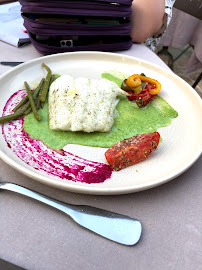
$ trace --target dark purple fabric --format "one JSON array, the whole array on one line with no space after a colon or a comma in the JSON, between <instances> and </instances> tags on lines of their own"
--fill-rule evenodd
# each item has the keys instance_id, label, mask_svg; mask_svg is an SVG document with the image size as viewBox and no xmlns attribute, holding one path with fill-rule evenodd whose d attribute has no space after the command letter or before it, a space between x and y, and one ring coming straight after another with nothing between
<instances>
[{"instance_id":1,"label":"dark purple fabric","mask_svg":"<svg viewBox=\"0 0 202 270\"><path fill-rule=\"evenodd\" d=\"M21 11L25 13L42 14L55 14L72 15L93 16L97 16L120 17L129 17L131 13L131 5L119 5L107 3L100 2L96 1L92 2L77 1L71 2L73 1L42 1L38 2L34 1L20 0L22 7Z\"/></svg>"},{"instance_id":2,"label":"dark purple fabric","mask_svg":"<svg viewBox=\"0 0 202 270\"><path fill-rule=\"evenodd\" d=\"M98 3L96 2L101 3L109 3L127 5L131 5L132 0L113 0L115 1L109 0L87 0L89 1L83 0L73 0L75 1L69 0L51 0L51 2L60 2L58 1L63 2L85 2ZM27 2L50 2L50 0L22 0L20 1Z\"/></svg>"},{"instance_id":3,"label":"dark purple fabric","mask_svg":"<svg viewBox=\"0 0 202 270\"><path fill-rule=\"evenodd\" d=\"M99 25L77 24L58 23L50 22L45 22L33 20L29 19L24 16L24 25L26 29L30 32L34 34L41 35L77 35L75 36L84 35L129 35L130 33L130 23L119 24L115 25Z\"/></svg>"},{"instance_id":4,"label":"dark purple fabric","mask_svg":"<svg viewBox=\"0 0 202 270\"><path fill-rule=\"evenodd\" d=\"M132 45L133 44L131 39L129 39L126 41L118 42L120 43L102 44L88 45L73 47L62 47L50 46L46 44L42 44L38 42L32 37L30 33L29 32L30 38L30 39L36 50L40 53L44 55L48 55L51 54L68 52L79 51L102 51L107 52L114 51L125 50L129 49Z\"/></svg>"}]
</instances>

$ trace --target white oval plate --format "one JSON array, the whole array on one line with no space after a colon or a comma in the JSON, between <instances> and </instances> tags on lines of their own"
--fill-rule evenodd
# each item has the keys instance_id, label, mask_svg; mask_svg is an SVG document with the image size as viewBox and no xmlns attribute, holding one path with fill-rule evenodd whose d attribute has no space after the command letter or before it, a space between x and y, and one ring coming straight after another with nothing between
<instances>
[{"instance_id":1,"label":"white oval plate","mask_svg":"<svg viewBox=\"0 0 202 270\"><path fill-rule=\"evenodd\" d=\"M181 174L186 170L199 158L202 148L202 101L196 92L184 81L176 75L146 61L130 57L112 53L92 52L74 52L41 57L18 66L7 72L0 77L0 107L1 113L9 97L16 91L23 88L23 84L26 79L31 85L40 80L46 73L41 67L41 63L44 62L51 68L54 73L65 74L71 74L75 77L82 76L90 78L101 78L101 73L107 70L117 69L123 72L131 74L144 72L148 76L156 79L161 82L162 86L161 96L178 112L179 116L173 120L170 126L158 129L164 141L153 154L147 159L133 166L127 168L118 172L113 172L111 178L100 184L88 184L60 179L36 170L19 159L6 144L1 133L0 135L0 157L10 165L24 174L38 181L58 188L80 193L109 195L110 194L122 194L140 191L154 187L169 181ZM88 148L76 145L71 145L66 148L78 156L92 160L106 163L104 156L106 149L92 148Z\"/></svg>"}]
</instances>

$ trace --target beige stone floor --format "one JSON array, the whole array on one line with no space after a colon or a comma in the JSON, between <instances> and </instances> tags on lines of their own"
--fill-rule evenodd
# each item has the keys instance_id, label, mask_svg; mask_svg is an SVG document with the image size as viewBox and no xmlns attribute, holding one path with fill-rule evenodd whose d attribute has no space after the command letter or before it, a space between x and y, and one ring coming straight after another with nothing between
<instances>
[{"instance_id":1,"label":"beige stone floor","mask_svg":"<svg viewBox=\"0 0 202 270\"><path fill-rule=\"evenodd\" d=\"M192 86L195 81L198 77L202 71L202 68L197 70L197 71L188 76L185 76L184 72L186 64L189 59L191 55L193 50L192 47L185 46L185 48L179 49L170 47L168 48L168 52L172 55L173 59L174 59L180 55L180 53L187 49L186 52L183 53L181 57L174 61L173 66L173 70L175 73L176 74L183 79ZM169 66L170 66L170 62L167 53L162 53L158 56ZM202 79L198 84L195 89L197 92L201 97L202 99ZM158 52L162 50L162 47L158 47Z\"/></svg>"}]
</instances>

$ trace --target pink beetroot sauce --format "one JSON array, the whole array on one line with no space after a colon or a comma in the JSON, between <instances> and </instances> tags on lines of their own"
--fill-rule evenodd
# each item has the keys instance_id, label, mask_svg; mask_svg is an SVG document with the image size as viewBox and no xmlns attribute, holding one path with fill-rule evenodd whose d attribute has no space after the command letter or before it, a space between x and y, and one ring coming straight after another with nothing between
<instances>
[{"instance_id":1,"label":"pink beetroot sauce","mask_svg":"<svg viewBox=\"0 0 202 270\"><path fill-rule=\"evenodd\" d=\"M90 184L95 183L101 183L110 178L112 173L112 169L107 165L102 163L94 162L84 159L63 150L58 151L51 149L44 144L40 141L35 139L30 138L28 134L24 131L23 127L24 117L19 119L2 125L2 133L7 144L17 156L27 164L37 170L45 171L47 174L55 176L65 180L69 180L77 182L81 182ZM6 115L14 113L12 110L25 95L25 90L19 90L10 97L5 106L3 110L3 116Z\"/></svg>"}]
</instances>

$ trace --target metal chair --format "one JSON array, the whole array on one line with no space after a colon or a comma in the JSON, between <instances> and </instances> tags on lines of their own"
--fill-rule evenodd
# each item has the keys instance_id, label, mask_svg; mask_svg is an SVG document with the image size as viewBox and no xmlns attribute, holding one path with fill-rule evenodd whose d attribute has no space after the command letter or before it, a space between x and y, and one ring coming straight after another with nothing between
<instances>
[{"instance_id":1,"label":"metal chair","mask_svg":"<svg viewBox=\"0 0 202 270\"><path fill-rule=\"evenodd\" d=\"M196 18L201 20L202 18L202 10L201 8L202 4L202 0L191 0L193 1L187 0L176 0L175 4L174 5L175 8L184 12ZM169 47L165 46L158 52L158 55L163 54L167 55L168 59L168 65L173 71L173 66L174 62L178 60L190 47L192 47L189 43L186 48L177 56L174 59L173 56L168 52ZM201 73L195 81L192 86L194 88L196 87L202 78L202 71Z\"/></svg>"}]
</instances>

